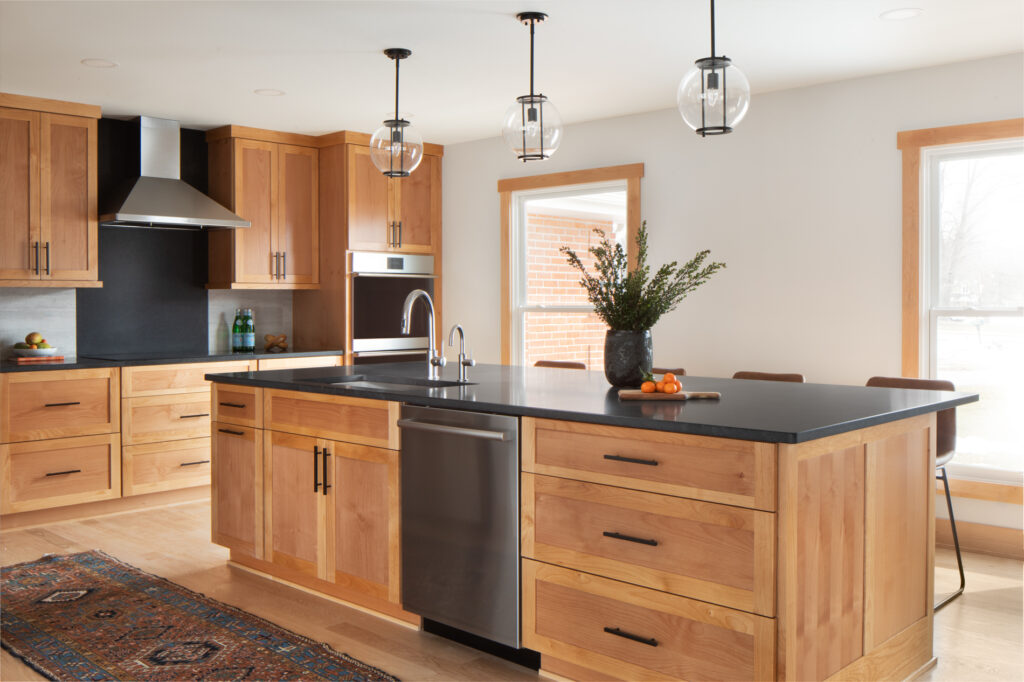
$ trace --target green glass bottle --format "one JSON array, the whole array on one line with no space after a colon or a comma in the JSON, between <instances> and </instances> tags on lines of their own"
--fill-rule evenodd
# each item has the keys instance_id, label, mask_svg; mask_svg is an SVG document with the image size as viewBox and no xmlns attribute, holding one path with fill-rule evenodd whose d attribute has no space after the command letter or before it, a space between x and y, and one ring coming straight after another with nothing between
<instances>
[{"instance_id":1,"label":"green glass bottle","mask_svg":"<svg viewBox=\"0 0 1024 682\"><path fill-rule=\"evenodd\" d=\"M236 309L235 317L232 328L232 336L231 349L232 353L239 353L244 352L244 337L244 327L241 307Z\"/></svg>"},{"instance_id":2,"label":"green glass bottle","mask_svg":"<svg viewBox=\"0 0 1024 682\"><path fill-rule=\"evenodd\" d=\"M243 325L243 344L245 352L252 353L255 351L255 328L252 310L251 308L244 310Z\"/></svg>"}]
</instances>

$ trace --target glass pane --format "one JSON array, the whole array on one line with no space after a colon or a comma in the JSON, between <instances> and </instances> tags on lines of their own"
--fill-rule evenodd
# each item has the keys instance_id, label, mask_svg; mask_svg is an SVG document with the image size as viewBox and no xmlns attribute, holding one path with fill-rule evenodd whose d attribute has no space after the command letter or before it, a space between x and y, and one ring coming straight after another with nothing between
<instances>
[{"instance_id":1,"label":"glass pane","mask_svg":"<svg viewBox=\"0 0 1024 682\"><path fill-rule=\"evenodd\" d=\"M939 201L939 276L937 305L941 307L1000 307L1024 305L1024 151L1008 151L1001 154L944 159L938 163Z\"/></svg>"},{"instance_id":2,"label":"glass pane","mask_svg":"<svg viewBox=\"0 0 1024 682\"><path fill-rule=\"evenodd\" d=\"M956 462L984 465L1020 471L1024 468L1024 431L1021 427L1021 419L1024 414L1024 317L941 317L937 327L937 378L951 380L959 391L976 392L981 396L979 402L957 408L957 431Z\"/></svg>"},{"instance_id":3,"label":"glass pane","mask_svg":"<svg viewBox=\"0 0 1024 682\"><path fill-rule=\"evenodd\" d=\"M605 333L608 327L593 312L567 313L545 312L526 312L524 326L525 345L525 365L532 366L538 360L550 360L583 362L589 370L603 371L603 354Z\"/></svg>"}]
</instances>

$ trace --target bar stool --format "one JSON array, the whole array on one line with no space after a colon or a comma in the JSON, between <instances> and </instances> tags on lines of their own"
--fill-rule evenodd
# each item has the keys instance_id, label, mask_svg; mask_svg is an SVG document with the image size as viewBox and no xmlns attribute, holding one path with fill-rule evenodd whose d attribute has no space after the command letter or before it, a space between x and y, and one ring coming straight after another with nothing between
<instances>
[{"instance_id":1,"label":"bar stool","mask_svg":"<svg viewBox=\"0 0 1024 682\"><path fill-rule=\"evenodd\" d=\"M570 361L539 360L537 360L534 366L539 367L586 370L586 364L582 362Z\"/></svg>"},{"instance_id":2,"label":"bar stool","mask_svg":"<svg viewBox=\"0 0 1024 682\"><path fill-rule=\"evenodd\" d=\"M652 367L652 374L660 374L671 373L677 376L685 376L686 372L684 368L676 368Z\"/></svg>"},{"instance_id":3,"label":"bar stool","mask_svg":"<svg viewBox=\"0 0 1024 682\"><path fill-rule=\"evenodd\" d=\"M956 432L956 420L955 407L937 412L936 431L936 479L943 482L948 512L960 578L960 584L958 589L935 605L934 610L938 610L963 593L965 586L965 576L952 505L947 475L945 467L955 454ZM867 381L866 386L873 387L952 391L956 389L951 381L895 377L885 377L875 376Z\"/></svg>"},{"instance_id":4,"label":"bar stool","mask_svg":"<svg viewBox=\"0 0 1024 682\"><path fill-rule=\"evenodd\" d=\"M787 382L804 383L805 379L803 375L798 373L773 373L750 371L739 371L733 374L733 379L776 381Z\"/></svg>"}]
</instances>

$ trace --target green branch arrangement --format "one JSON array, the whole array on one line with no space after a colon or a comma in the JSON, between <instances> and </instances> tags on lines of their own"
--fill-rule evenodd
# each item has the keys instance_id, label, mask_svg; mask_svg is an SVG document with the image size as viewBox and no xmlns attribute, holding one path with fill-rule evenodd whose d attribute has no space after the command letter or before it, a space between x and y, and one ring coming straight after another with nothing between
<instances>
[{"instance_id":1,"label":"green branch arrangement","mask_svg":"<svg viewBox=\"0 0 1024 682\"><path fill-rule=\"evenodd\" d=\"M577 254L570 247L562 246L559 250L567 259L569 265L581 273L580 285L586 290L589 301L594 305L595 312L612 330L629 331L642 331L651 329L661 316L675 309L688 294L706 282L718 270L726 267L725 263L715 262L704 264L711 250L702 250L692 259L681 266L675 261L661 266L651 279L647 261L648 251L646 221L644 221L636 236L637 252L637 265L632 271L628 270L628 257L621 244L611 242L602 229L593 230L601 237L600 243L588 249L595 259L596 274L589 273Z\"/></svg>"}]
</instances>

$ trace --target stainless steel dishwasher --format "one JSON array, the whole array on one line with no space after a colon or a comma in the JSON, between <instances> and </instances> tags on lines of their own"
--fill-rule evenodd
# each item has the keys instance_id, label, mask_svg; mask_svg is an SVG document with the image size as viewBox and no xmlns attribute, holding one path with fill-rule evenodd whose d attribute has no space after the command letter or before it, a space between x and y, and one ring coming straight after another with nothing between
<instances>
[{"instance_id":1,"label":"stainless steel dishwasher","mask_svg":"<svg viewBox=\"0 0 1024 682\"><path fill-rule=\"evenodd\" d=\"M515 648L520 648L519 424L518 418L481 413L403 405L401 411L401 496L402 608L424 617Z\"/></svg>"}]
</instances>

